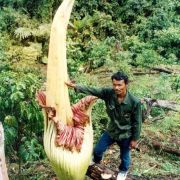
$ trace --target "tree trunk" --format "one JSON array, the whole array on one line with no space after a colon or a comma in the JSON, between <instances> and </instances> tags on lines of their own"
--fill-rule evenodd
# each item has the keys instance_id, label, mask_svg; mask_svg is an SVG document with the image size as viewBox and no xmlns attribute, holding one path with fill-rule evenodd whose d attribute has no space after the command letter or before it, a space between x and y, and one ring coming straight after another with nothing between
<instances>
[{"instance_id":1,"label":"tree trunk","mask_svg":"<svg viewBox=\"0 0 180 180\"><path fill-rule=\"evenodd\" d=\"M159 72L163 72L169 74L173 74L171 73L178 74L180 73L180 71L177 69L175 69L167 67L155 67L151 69Z\"/></svg>"},{"instance_id":2,"label":"tree trunk","mask_svg":"<svg viewBox=\"0 0 180 180\"><path fill-rule=\"evenodd\" d=\"M0 124L0 180L6 180L10 179L8 177L6 165L5 159L4 146L4 132L3 127L1 121Z\"/></svg>"},{"instance_id":3,"label":"tree trunk","mask_svg":"<svg viewBox=\"0 0 180 180\"><path fill-rule=\"evenodd\" d=\"M109 169L105 166L102 164L96 164L92 166L89 166L88 170L86 174L88 176L94 180L101 180L106 178L103 178L105 174L107 174L110 176L106 179L112 180L115 180L117 175L117 172L113 171Z\"/></svg>"},{"instance_id":4,"label":"tree trunk","mask_svg":"<svg viewBox=\"0 0 180 180\"><path fill-rule=\"evenodd\" d=\"M139 75L154 74L158 74L162 72L165 73L170 74L174 73L172 74L179 74L180 72L180 68L177 66L160 66L158 67L153 67L148 69L146 68L147 69L143 68L138 68L132 69L133 75Z\"/></svg>"},{"instance_id":5,"label":"tree trunk","mask_svg":"<svg viewBox=\"0 0 180 180\"><path fill-rule=\"evenodd\" d=\"M119 171L115 171L110 169L104 165L102 164L96 164L92 166L89 166L89 167L86 174L87 176L94 180L102 180L106 179L111 180L116 180L118 172ZM126 179L127 180L132 180L135 178L131 175L128 175Z\"/></svg>"},{"instance_id":6,"label":"tree trunk","mask_svg":"<svg viewBox=\"0 0 180 180\"><path fill-rule=\"evenodd\" d=\"M148 98L144 98L145 101L148 102L153 102L152 105L153 106L164 108L165 108L175 111L180 112L180 104L177 104L176 102L164 100L160 100Z\"/></svg>"},{"instance_id":7,"label":"tree trunk","mask_svg":"<svg viewBox=\"0 0 180 180\"><path fill-rule=\"evenodd\" d=\"M156 141L152 141L152 144L155 149L159 149L165 152L166 152L177 155L178 156L180 156L180 150L175 148L170 148L172 147L165 146L160 143Z\"/></svg>"},{"instance_id":8,"label":"tree trunk","mask_svg":"<svg viewBox=\"0 0 180 180\"><path fill-rule=\"evenodd\" d=\"M135 70L137 71L133 71L133 75L139 76L143 75L152 74L158 74L159 72L151 70L147 71L143 70L145 71L139 71Z\"/></svg>"}]
</instances>

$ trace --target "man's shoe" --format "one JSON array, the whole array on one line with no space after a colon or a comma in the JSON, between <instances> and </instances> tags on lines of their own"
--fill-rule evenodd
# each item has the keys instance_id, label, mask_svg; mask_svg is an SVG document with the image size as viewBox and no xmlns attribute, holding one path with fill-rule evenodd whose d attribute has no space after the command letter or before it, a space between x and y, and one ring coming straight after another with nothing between
<instances>
[{"instance_id":1,"label":"man's shoe","mask_svg":"<svg viewBox=\"0 0 180 180\"><path fill-rule=\"evenodd\" d=\"M125 180L128 172L126 171L120 171L117 176L117 180Z\"/></svg>"}]
</instances>

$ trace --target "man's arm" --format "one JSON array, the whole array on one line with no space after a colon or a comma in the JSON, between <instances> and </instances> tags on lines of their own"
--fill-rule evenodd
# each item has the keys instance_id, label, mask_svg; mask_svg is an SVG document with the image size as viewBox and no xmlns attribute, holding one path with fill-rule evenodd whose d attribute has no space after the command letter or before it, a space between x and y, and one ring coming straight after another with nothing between
<instances>
[{"instance_id":1,"label":"man's arm","mask_svg":"<svg viewBox=\"0 0 180 180\"><path fill-rule=\"evenodd\" d=\"M71 81L69 82L65 82L66 85L71 88L75 88L73 89L77 92L83 93L88 95L92 95L97 97L101 99L105 99L107 92L106 94L106 89L102 88L98 88L100 89L90 87L77 85L77 84Z\"/></svg>"},{"instance_id":2,"label":"man's arm","mask_svg":"<svg viewBox=\"0 0 180 180\"><path fill-rule=\"evenodd\" d=\"M141 104L140 102L138 103L137 104L134 110L134 115L132 125L132 140L130 144L131 149L132 148L136 148L137 144L138 139L139 141L141 131L142 119L142 115Z\"/></svg>"}]
</instances>

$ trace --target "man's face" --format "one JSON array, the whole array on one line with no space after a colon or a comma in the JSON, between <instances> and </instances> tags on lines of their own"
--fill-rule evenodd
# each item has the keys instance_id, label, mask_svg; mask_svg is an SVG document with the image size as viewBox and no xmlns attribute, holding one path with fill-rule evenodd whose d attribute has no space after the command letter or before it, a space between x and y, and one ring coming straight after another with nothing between
<instances>
[{"instance_id":1,"label":"man's face","mask_svg":"<svg viewBox=\"0 0 180 180\"><path fill-rule=\"evenodd\" d=\"M125 84L124 80L118 80L114 79L112 80L113 88L114 90L117 95L125 94L125 92L126 94L127 84Z\"/></svg>"}]
</instances>

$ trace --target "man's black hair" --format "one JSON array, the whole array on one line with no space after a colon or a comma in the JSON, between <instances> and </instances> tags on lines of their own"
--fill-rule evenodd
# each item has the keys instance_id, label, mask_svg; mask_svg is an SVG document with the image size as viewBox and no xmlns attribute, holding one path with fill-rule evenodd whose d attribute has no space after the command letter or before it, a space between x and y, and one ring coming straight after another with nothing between
<instances>
[{"instance_id":1,"label":"man's black hair","mask_svg":"<svg viewBox=\"0 0 180 180\"><path fill-rule=\"evenodd\" d=\"M128 84L129 80L128 82L128 77L124 72L120 71L119 71L115 73L111 76L111 80L115 79L116 80L124 80L125 84Z\"/></svg>"}]
</instances>

